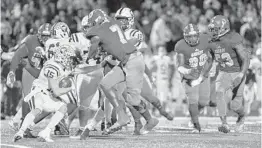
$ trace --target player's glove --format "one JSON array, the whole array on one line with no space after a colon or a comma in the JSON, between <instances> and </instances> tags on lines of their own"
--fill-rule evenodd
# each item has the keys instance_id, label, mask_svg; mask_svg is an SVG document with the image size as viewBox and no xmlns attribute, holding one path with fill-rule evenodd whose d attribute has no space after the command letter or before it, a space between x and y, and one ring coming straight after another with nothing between
<instances>
[{"instance_id":1,"label":"player's glove","mask_svg":"<svg viewBox=\"0 0 262 148\"><path fill-rule=\"evenodd\" d=\"M70 78L72 77L64 77L66 78L62 78L59 83L59 88L68 88L72 86L72 82Z\"/></svg>"},{"instance_id":2,"label":"player's glove","mask_svg":"<svg viewBox=\"0 0 262 148\"><path fill-rule=\"evenodd\" d=\"M198 79L190 81L189 85L192 87L194 87L200 84L204 81L204 76L200 75Z\"/></svg>"},{"instance_id":3,"label":"player's glove","mask_svg":"<svg viewBox=\"0 0 262 148\"><path fill-rule=\"evenodd\" d=\"M233 81L233 85L232 83L234 89L236 87L239 85L241 84L239 83L241 83L244 76L244 72L243 74L242 72L237 75L237 76Z\"/></svg>"},{"instance_id":4,"label":"player's glove","mask_svg":"<svg viewBox=\"0 0 262 148\"><path fill-rule=\"evenodd\" d=\"M7 82L6 83L8 87L12 88L14 83L16 80L16 76L14 72L12 71L10 71L7 76Z\"/></svg>"}]
</instances>

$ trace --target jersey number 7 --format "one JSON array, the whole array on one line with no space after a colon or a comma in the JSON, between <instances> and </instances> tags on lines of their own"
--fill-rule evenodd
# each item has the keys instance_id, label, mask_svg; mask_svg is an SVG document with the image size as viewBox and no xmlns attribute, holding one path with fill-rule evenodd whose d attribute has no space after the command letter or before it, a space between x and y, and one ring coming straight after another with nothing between
<instances>
[{"instance_id":1,"label":"jersey number 7","mask_svg":"<svg viewBox=\"0 0 262 148\"><path fill-rule=\"evenodd\" d=\"M124 36L122 32L122 31L119 26L115 24L115 25L110 26L109 29L113 32L117 32L121 43L123 44L127 43L127 41Z\"/></svg>"}]
</instances>

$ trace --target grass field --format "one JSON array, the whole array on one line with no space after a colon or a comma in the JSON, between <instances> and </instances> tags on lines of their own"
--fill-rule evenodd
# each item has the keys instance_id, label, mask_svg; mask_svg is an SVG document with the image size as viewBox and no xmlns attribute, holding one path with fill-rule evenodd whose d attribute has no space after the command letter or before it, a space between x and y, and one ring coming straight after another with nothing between
<instances>
[{"instance_id":1,"label":"grass field","mask_svg":"<svg viewBox=\"0 0 262 148\"><path fill-rule=\"evenodd\" d=\"M246 125L243 133L236 133L232 132L227 134L220 133L217 131L217 127L220 123L218 118L212 117L202 117L200 120L203 130L201 133L191 133L192 129L187 127L187 124L190 118L183 117L179 118L175 118L174 121L170 122L160 117L160 122L156 129L147 135L135 136L132 135L132 124L125 128L123 130L108 136L102 136L100 131L90 133L91 137L84 141L69 139L69 137L57 137L53 136L55 143L44 143L40 142L36 139L23 139L15 143L11 141L15 132L8 128L8 120L1 121L1 147L32 148L81 148L85 147L90 148L134 148L188 148L194 147L201 148L261 148L261 118L257 117L250 117L246 119ZM36 134L45 126L48 121L46 120L41 123L35 128L33 133ZM78 126L78 122L76 119L72 125L70 132L74 133ZM237 118L232 117L228 119L229 123L233 125L236 119Z\"/></svg>"}]
</instances>

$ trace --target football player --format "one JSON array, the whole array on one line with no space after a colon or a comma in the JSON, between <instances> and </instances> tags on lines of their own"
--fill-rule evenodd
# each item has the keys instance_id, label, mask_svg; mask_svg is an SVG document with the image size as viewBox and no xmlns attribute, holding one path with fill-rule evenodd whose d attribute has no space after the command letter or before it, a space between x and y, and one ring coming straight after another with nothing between
<instances>
[{"instance_id":1,"label":"football player","mask_svg":"<svg viewBox=\"0 0 262 148\"><path fill-rule=\"evenodd\" d=\"M184 39L182 39L176 44L175 49L177 56L179 67L178 65L178 70L183 78L183 82L185 89L188 101L189 107L189 111L194 128L200 132L201 131L201 127L198 120L199 112L202 108L210 104L210 81L208 78L208 72L204 69L210 69L210 65L212 65L212 62L206 60L212 60L210 53L210 50L214 48L214 47L209 41L208 35L204 34L200 34L197 26L193 24L189 24L184 28L183 33Z\"/></svg>"},{"instance_id":2,"label":"football player","mask_svg":"<svg viewBox=\"0 0 262 148\"><path fill-rule=\"evenodd\" d=\"M126 39L133 44L134 44L137 50L143 52L146 48L147 50L147 46L144 40L144 36L142 32L138 30L134 29L132 29L134 22L134 16L132 10L128 8L120 8L116 13L115 15L115 19L121 22L121 27L124 32ZM169 120L173 120L173 117L165 111L165 110L162 106L158 98L153 95L153 90L149 87L151 86L146 79L146 77L144 77L142 90L141 91L141 96L151 103L159 110L161 114L167 118ZM143 127L140 119L140 115L136 111L129 107L130 110L134 118L135 122L135 129L134 134L140 134L139 130ZM145 66L145 72L147 75L151 83L153 84L153 78L147 66ZM148 131L152 129L152 125L150 128L146 126L144 126L144 131ZM154 123L157 123L156 119Z\"/></svg>"},{"instance_id":3,"label":"football player","mask_svg":"<svg viewBox=\"0 0 262 148\"><path fill-rule=\"evenodd\" d=\"M24 59L27 63L24 69L23 68L22 83L23 95L25 96L30 92L33 81L37 78L38 78L40 71L43 65L43 58L41 57L41 53L44 49L43 48L46 41L51 35L50 31L52 26L48 23L44 23L46 24L41 25L38 30L38 33L34 35L29 35L24 38L19 45L17 50L16 50L11 62L10 72L8 73L7 80L7 85L11 88L16 79L15 72L21 60ZM12 128L16 130L18 129L20 120L24 121L23 120L26 115L30 110L28 103L27 103L23 101L22 106L14 117L10 122L9 124ZM26 136L32 137L32 136L29 131L27 131L28 135Z\"/></svg>"},{"instance_id":4,"label":"football player","mask_svg":"<svg viewBox=\"0 0 262 148\"><path fill-rule=\"evenodd\" d=\"M149 112L145 107L145 103L143 102L140 94L143 82L143 77L145 66L142 54L135 49L134 45L128 42L125 37L118 21L110 18L100 9L94 9L89 15L89 22L91 26L86 33L86 37L91 40L91 45L90 50L88 54L88 58L91 58L97 54L98 48L100 46L109 54L116 58L120 63L119 65L114 67L102 80L99 86L103 91L106 97L110 102L116 109L118 116L118 121L106 131L109 133L112 133L129 122L129 119L125 113L122 107L118 102L118 100L114 99L111 88L115 85L121 82L125 81L127 88L125 94L124 92L126 101L132 105L137 110L142 114L150 118L151 116ZM86 139L89 135L90 128L94 127L86 126L84 131L81 136L81 139ZM100 121L94 121L93 126L98 122Z\"/></svg>"},{"instance_id":5,"label":"football player","mask_svg":"<svg viewBox=\"0 0 262 148\"><path fill-rule=\"evenodd\" d=\"M208 27L212 40L216 45L216 49L212 50L215 56L215 59L218 64L219 71L218 75L216 79L216 95L219 115L222 123L222 125L218 127L218 131L226 133L230 132L226 117L227 111L227 107L229 104L229 109L233 111L238 114L238 118L236 124L235 131L240 132L243 130L244 124L245 115L243 103L243 93L246 76L246 73L248 69L250 60L250 55L247 49L243 45L243 38L237 33L230 30L230 25L229 21L225 16L217 15L211 19L211 21Z\"/></svg>"},{"instance_id":6,"label":"football player","mask_svg":"<svg viewBox=\"0 0 262 148\"><path fill-rule=\"evenodd\" d=\"M39 133L38 135L41 141L48 142L54 142L50 137L50 133L53 128L62 120L64 116L67 112L67 108L66 104L71 102L70 98L67 97L67 93L73 89L74 89L74 86L70 76L74 68L78 63L75 53L74 47L67 45L63 45L57 49L54 54L54 58L45 62L44 66L41 71L38 78L33 82L32 89L30 93L24 98L24 101L29 103L31 110L26 116L23 123L21 127L14 137L14 143L22 138L23 138L23 133L33 121L42 111L51 112L55 112L46 128ZM77 100L74 101L77 103Z\"/></svg>"}]
</instances>

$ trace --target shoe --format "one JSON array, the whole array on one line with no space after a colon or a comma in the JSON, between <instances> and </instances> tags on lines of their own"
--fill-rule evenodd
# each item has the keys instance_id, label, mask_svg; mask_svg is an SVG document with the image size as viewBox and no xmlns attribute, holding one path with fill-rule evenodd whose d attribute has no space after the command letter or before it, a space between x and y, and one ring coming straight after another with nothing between
<instances>
[{"instance_id":1,"label":"shoe","mask_svg":"<svg viewBox=\"0 0 262 148\"><path fill-rule=\"evenodd\" d=\"M191 120L188 122L188 127L191 128L195 127L194 126L194 125Z\"/></svg>"},{"instance_id":2,"label":"shoe","mask_svg":"<svg viewBox=\"0 0 262 148\"><path fill-rule=\"evenodd\" d=\"M26 129L23 135L24 138L36 138L38 137L32 134L30 129L28 129L30 128Z\"/></svg>"},{"instance_id":3,"label":"shoe","mask_svg":"<svg viewBox=\"0 0 262 148\"><path fill-rule=\"evenodd\" d=\"M13 142L17 142L19 140L23 138L23 133L19 132L18 132L14 135Z\"/></svg>"},{"instance_id":4,"label":"shoe","mask_svg":"<svg viewBox=\"0 0 262 148\"><path fill-rule=\"evenodd\" d=\"M144 126L143 128L143 132L140 133L142 134L146 134L150 132L159 122L159 120L155 118L153 118L147 122Z\"/></svg>"},{"instance_id":5,"label":"shoe","mask_svg":"<svg viewBox=\"0 0 262 148\"><path fill-rule=\"evenodd\" d=\"M108 122L106 123L106 127L105 126L105 122L102 122L101 125L101 131L104 131L105 128L109 128L112 126L112 123Z\"/></svg>"},{"instance_id":6,"label":"shoe","mask_svg":"<svg viewBox=\"0 0 262 148\"><path fill-rule=\"evenodd\" d=\"M217 105L217 103L212 101L209 101L209 106L212 107L216 107Z\"/></svg>"},{"instance_id":7,"label":"shoe","mask_svg":"<svg viewBox=\"0 0 262 148\"><path fill-rule=\"evenodd\" d=\"M8 124L11 129L17 132L19 129L19 123L17 123L12 120L10 120Z\"/></svg>"},{"instance_id":8,"label":"shoe","mask_svg":"<svg viewBox=\"0 0 262 148\"><path fill-rule=\"evenodd\" d=\"M41 131L38 135L38 140L41 142L53 142L55 141L51 139L50 135L51 134L46 131L45 130Z\"/></svg>"},{"instance_id":9,"label":"shoe","mask_svg":"<svg viewBox=\"0 0 262 148\"><path fill-rule=\"evenodd\" d=\"M161 115L165 117L167 119L171 121L172 121L174 117L173 117L171 113L166 112L162 107L159 111Z\"/></svg>"},{"instance_id":10,"label":"shoe","mask_svg":"<svg viewBox=\"0 0 262 148\"><path fill-rule=\"evenodd\" d=\"M193 126L195 130L198 130L196 131L200 133L201 131L201 127L198 121L197 123L193 123ZM194 130L193 131L194 133Z\"/></svg>"},{"instance_id":11,"label":"shoe","mask_svg":"<svg viewBox=\"0 0 262 148\"><path fill-rule=\"evenodd\" d=\"M62 119L57 125L54 132L54 135L69 135L69 130L67 125L65 121L65 119Z\"/></svg>"},{"instance_id":12,"label":"shoe","mask_svg":"<svg viewBox=\"0 0 262 148\"><path fill-rule=\"evenodd\" d=\"M122 129L122 127L127 126L125 125L129 124L130 121L126 122L127 123L123 122L125 123L119 123L118 120L115 124L108 128L104 130L102 134L104 135L108 135L113 133Z\"/></svg>"},{"instance_id":13,"label":"shoe","mask_svg":"<svg viewBox=\"0 0 262 148\"><path fill-rule=\"evenodd\" d=\"M227 124L222 124L222 125L218 127L218 130L219 132L228 133L230 132L229 125Z\"/></svg>"},{"instance_id":14,"label":"shoe","mask_svg":"<svg viewBox=\"0 0 262 148\"><path fill-rule=\"evenodd\" d=\"M87 137L89 137L89 132L91 131L87 128L86 127L80 136L80 140L86 140Z\"/></svg>"},{"instance_id":15,"label":"shoe","mask_svg":"<svg viewBox=\"0 0 262 148\"><path fill-rule=\"evenodd\" d=\"M141 135L140 131L143 127L142 122L140 120L136 122L135 123L133 135Z\"/></svg>"},{"instance_id":16,"label":"shoe","mask_svg":"<svg viewBox=\"0 0 262 148\"><path fill-rule=\"evenodd\" d=\"M80 139L80 135L82 134L83 130L79 129L78 129L74 135L69 137L72 139Z\"/></svg>"},{"instance_id":17,"label":"shoe","mask_svg":"<svg viewBox=\"0 0 262 148\"><path fill-rule=\"evenodd\" d=\"M239 132L237 133L242 132L243 132L244 128L244 126L245 116L243 115L244 116L239 116L236 122L235 131L235 132Z\"/></svg>"}]
</instances>

